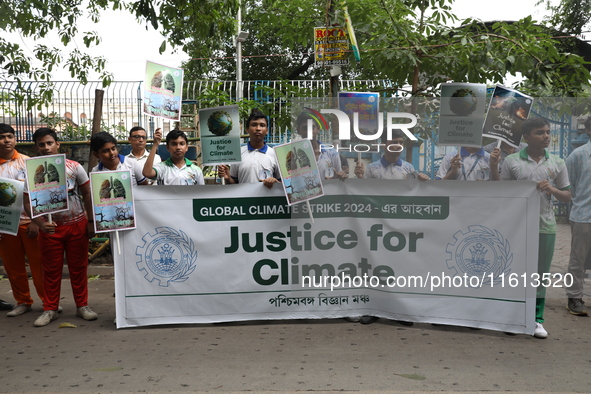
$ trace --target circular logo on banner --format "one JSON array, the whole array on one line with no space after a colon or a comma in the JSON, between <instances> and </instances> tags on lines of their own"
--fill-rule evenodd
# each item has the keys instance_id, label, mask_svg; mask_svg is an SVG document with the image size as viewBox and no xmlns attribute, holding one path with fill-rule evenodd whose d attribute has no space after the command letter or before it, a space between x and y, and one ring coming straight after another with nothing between
<instances>
[{"instance_id":1,"label":"circular logo on banner","mask_svg":"<svg viewBox=\"0 0 591 394\"><path fill-rule=\"evenodd\" d=\"M178 232L169 227L157 227L154 234L146 233L142 238L144 245L136 247L136 255L139 259L136 263L138 270L144 273L144 277L147 281L152 282L157 281L159 286L166 287L172 282L183 282L187 280L196 267L197 252L194 248L194 244L187 234L180 230Z\"/></svg>"},{"instance_id":2,"label":"circular logo on banner","mask_svg":"<svg viewBox=\"0 0 591 394\"><path fill-rule=\"evenodd\" d=\"M499 274L509 274L513 256L510 250L510 243L496 230L492 230L480 225L473 225L468 227L468 232L457 231L454 235L455 242L447 245L446 251L449 257L446 261L447 267L454 272L455 276L465 274L469 277L478 277L480 286L490 284L492 278L494 285L500 281Z\"/></svg>"}]
</instances>

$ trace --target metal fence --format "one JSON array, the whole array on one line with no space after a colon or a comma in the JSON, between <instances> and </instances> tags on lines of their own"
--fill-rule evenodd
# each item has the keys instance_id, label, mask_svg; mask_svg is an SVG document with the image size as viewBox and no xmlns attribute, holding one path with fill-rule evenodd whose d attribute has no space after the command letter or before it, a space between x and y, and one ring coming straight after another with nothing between
<instances>
[{"instance_id":1,"label":"metal fence","mask_svg":"<svg viewBox=\"0 0 591 394\"><path fill-rule=\"evenodd\" d=\"M30 103L39 92L43 85L39 82L26 82L24 89L18 91L16 82L0 81L0 122L10 124L17 130L17 141L22 142L31 141L32 134L37 127L48 126L55 128L63 141L88 141L92 126L95 101L95 90L100 89L104 90L103 104L101 118L101 129L110 132L118 139L126 139L128 130L132 127L138 125L148 129L148 126L169 128L165 123L158 119L144 115L140 112L142 107L141 82L114 82L104 89L101 82L90 82L85 85L78 82L52 82L53 98L50 103L29 109ZM25 100L19 102L13 98L17 94L23 96Z\"/></svg>"},{"instance_id":2,"label":"metal fence","mask_svg":"<svg viewBox=\"0 0 591 394\"><path fill-rule=\"evenodd\" d=\"M31 103L45 84L41 82L24 82L24 89L19 89L16 82L0 81L0 122L11 124L17 132L18 142L30 142L34 130L39 127L48 126L55 128L63 141L87 141L91 131L95 100L95 90L100 89L104 90L103 107L101 118L101 129L112 133L118 140L127 139L127 132L130 128L138 125L146 128L150 137L156 128L161 127L165 132L175 127L175 122L143 114L142 110L143 98L142 81L113 82L107 87L103 87L101 82L90 82L85 85L78 82L52 82L53 100L39 108L28 109ZM303 95L310 98L327 98L330 94L330 82L326 80L299 80L295 81L241 81L243 97L263 103L272 103L274 112L285 114L289 109L287 101L294 97ZM181 127L189 128L196 127L194 115L206 100L208 108L212 106L211 98L206 95L214 91L220 96L228 98L224 103L222 98L216 105L223 105L236 101L236 81L208 81L185 81L183 88L183 117ZM392 89L392 84L388 81L354 80L344 80L339 82L339 91L387 91ZM280 143L289 138L289 129L272 127L269 134L270 142ZM18 94L24 98L21 102L13 98Z\"/></svg>"},{"instance_id":3,"label":"metal fence","mask_svg":"<svg viewBox=\"0 0 591 394\"><path fill-rule=\"evenodd\" d=\"M142 81L114 82L104 89L99 82L90 82L85 85L78 82L53 82L53 100L40 108L28 109L28 101L36 95L42 86L41 82L27 82L23 90L17 91L17 83L8 81L0 81L0 122L11 124L17 131L18 142L31 141L32 131L41 126L53 126L60 134L61 139L67 141L88 141L90 134L95 101L95 89L103 89L104 93L101 129L113 133L119 141L127 139L128 130L135 125L145 127L150 137L157 127L161 127L165 132L175 127L175 123L142 113L143 96ZM318 99L328 103L330 99L330 80L262 81L241 81L242 97L270 105L275 114L289 114L294 98ZM196 128L196 115L199 108L230 104L236 101L237 81L185 81L183 88L183 116L180 127ZM438 160L453 148L437 146L438 125L436 116L431 115L423 118L424 140L413 161L415 166L433 176L437 168ZM547 119L552 123L553 138L549 151L565 158L571 149L572 130L571 117L557 114L551 107L535 106L534 113ZM340 80L339 91L367 91L380 92L381 97L395 97L399 94L389 80ZM290 140L291 134L289 127L277 127L272 121L268 138L270 143L282 143ZM323 142L330 142L334 139L329 130L320 136ZM20 103L12 98L18 93L26 98Z\"/></svg>"}]
</instances>

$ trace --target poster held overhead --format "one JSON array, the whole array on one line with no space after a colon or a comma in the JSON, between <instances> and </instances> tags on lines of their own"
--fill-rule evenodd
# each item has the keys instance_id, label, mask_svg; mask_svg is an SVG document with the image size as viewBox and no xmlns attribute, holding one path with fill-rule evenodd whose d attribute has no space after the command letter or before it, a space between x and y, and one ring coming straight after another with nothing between
<instances>
[{"instance_id":1,"label":"poster held overhead","mask_svg":"<svg viewBox=\"0 0 591 394\"><path fill-rule=\"evenodd\" d=\"M24 182L12 179L4 178L0 178L0 233L8 234L16 236L18 232L20 217L23 205L23 200Z\"/></svg>"},{"instance_id":2,"label":"poster held overhead","mask_svg":"<svg viewBox=\"0 0 591 394\"><path fill-rule=\"evenodd\" d=\"M441 85L441 104L439 128L439 138L438 145L473 147L481 147L482 143L482 128L484 121L484 117L486 94L486 84L462 83L447 83Z\"/></svg>"},{"instance_id":3,"label":"poster held overhead","mask_svg":"<svg viewBox=\"0 0 591 394\"><path fill-rule=\"evenodd\" d=\"M170 67L148 61L146 63L146 75L145 80L143 112L147 115L154 116L169 120L180 121L181 117L182 92L183 80L183 69Z\"/></svg>"},{"instance_id":4,"label":"poster held overhead","mask_svg":"<svg viewBox=\"0 0 591 394\"><path fill-rule=\"evenodd\" d=\"M31 210L32 218L38 217L47 214L68 210L68 196L65 166L66 158L64 154L51 155L26 159L25 161L27 176L27 190L31 205Z\"/></svg>"},{"instance_id":5,"label":"poster held overhead","mask_svg":"<svg viewBox=\"0 0 591 394\"><path fill-rule=\"evenodd\" d=\"M339 110L343 111L349 118L351 128L350 133L352 132L350 141L364 141L372 135L376 135L381 124L383 128L383 119L380 118L379 107L379 94L374 92L348 92L344 91L338 93ZM361 161L361 152L358 153L357 161Z\"/></svg>"},{"instance_id":6,"label":"poster held overhead","mask_svg":"<svg viewBox=\"0 0 591 394\"><path fill-rule=\"evenodd\" d=\"M498 139L499 141L503 141L515 148L518 148L522 137L522 123L528 118L533 102L533 98L517 91L497 84L494 91L484 124L483 133L484 136Z\"/></svg>"}]
</instances>

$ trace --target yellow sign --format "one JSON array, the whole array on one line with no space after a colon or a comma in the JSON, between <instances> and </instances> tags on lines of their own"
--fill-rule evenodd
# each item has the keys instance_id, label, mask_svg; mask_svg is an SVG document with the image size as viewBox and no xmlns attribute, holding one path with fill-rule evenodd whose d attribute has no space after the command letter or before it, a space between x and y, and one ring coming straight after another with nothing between
<instances>
[{"instance_id":1,"label":"yellow sign","mask_svg":"<svg viewBox=\"0 0 591 394\"><path fill-rule=\"evenodd\" d=\"M325 66L340 65L338 66L349 65L348 54L349 56L349 39L346 28L342 27L333 27L329 28L323 27L317 27L315 30L315 37L314 41L315 45L315 59L316 63Z\"/></svg>"}]
</instances>

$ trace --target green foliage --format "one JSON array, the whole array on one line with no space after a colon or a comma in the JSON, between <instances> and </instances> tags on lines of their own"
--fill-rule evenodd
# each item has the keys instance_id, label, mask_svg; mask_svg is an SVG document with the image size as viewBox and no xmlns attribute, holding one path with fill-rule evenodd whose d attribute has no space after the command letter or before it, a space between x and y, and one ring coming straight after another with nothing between
<instances>
[{"instance_id":1,"label":"green foliage","mask_svg":"<svg viewBox=\"0 0 591 394\"><path fill-rule=\"evenodd\" d=\"M590 75L574 44L552 38L555 31L579 35L591 17L591 1L562 0L559 5L542 0L553 13L547 22L556 30L552 31L528 17L514 23L500 22L493 24L471 19L463 20L460 27L451 26L459 22L451 10L452 0L242 0L242 29L251 33L243 46L243 80L328 79L328 69L314 65L313 58L314 45L313 27L337 24L344 26L342 7L347 6L353 22L362 56L361 61L343 69L343 78L368 79L386 79L392 82L394 91L406 90L408 94L429 96L437 94L438 84L448 81L501 83L507 74L521 73L526 79L515 87L534 95L575 96L588 95ZM89 0L84 3L80 0L5 0L0 2L0 29L36 39L46 37L50 31L58 34L61 46L67 45L79 31L80 18L86 15L94 22L99 20L102 11L110 8L131 12L140 23L158 30L164 37L160 50L170 47L181 49L193 58L185 64L187 80L210 78L235 79L235 41L239 0L198 0L191 2L180 0ZM0 37L0 64L7 77L16 79L19 85L14 98L23 102L23 94L34 99L26 101L38 106L52 99L51 71L58 67L65 67L75 79L86 83L90 70L102 72L101 79L106 86L112 81L112 75L105 71L105 59L93 56L78 48L65 53L61 47L35 46L32 56L27 56L19 45ZM88 28L82 40L85 47L90 48L100 42L100 37ZM25 80L45 81L44 89L36 93L26 91ZM33 67L33 60L41 62L43 66Z\"/></svg>"},{"instance_id":2,"label":"green foliage","mask_svg":"<svg viewBox=\"0 0 591 394\"><path fill-rule=\"evenodd\" d=\"M51 72L57 67L66 66L72 77L86 83L88 79L88 73L92 70L98 71L105 87L112 81L112 74L104 70L105 58L95 57L77 48L67 53L57 47L51 48L41 44L34 46L32 58L17 44L10 42L5 37L0 37L0 67L6 72L2 78L10 78L17 81L16 94L14 98L21 104L25 102L23 98L27 94L25 81L32 80L46 82L36 94L29 94L28 109L36 107L40 109L43 103L50 101L52 97ZM84 14L87 3L80 0L48 0L43 2L36 0L1 0L0 5L0 29L5 32L17 33L24 37L39 39L46 37L51 31L58 34L60 44L64 47L70 43L79 31L77 22ZM88 4L88 13L94 21L98 20L101 11L108 8L119 9L123 6L120 0L91 0ZM84 32L83 43L86 49L99 43L100 39L96 32ZM41 62L42 66L36 67L32 65L35 60Z\"/></svg>"},{"instance_id":3,"label":"green foliage","mask_svg":"<svg viewBox=\"0 0 591 394\"><path fill-rule=\"evenodd\" d=\"M58 114L53 112L46 116L44 115L40 118L42 124L46 125L56 131L61 141L88 141L92 133L90 126L92 123L92 119L88 119L88 124L79 125L75 124L70 118L62 117ZM109 125L102 120L100 130L102 131L106 131L113 135L118 140L123 140L127 139L128 132L124 125Z\"/></svg>"},{"instance_id":4,"label":"green foliage","mask_svg":"<svg viewBox=\"0 0 591 394\"><path fill-rule=\"evenodd\" d=\"M559 32L575 35L581 35L583 32L586 25L588 25L591 20L591 0L560 0L560 2L545 0L539 0L537 4L545 4L547 10L550 11L550 15L547 19L547 22Z\"/></svg>"},{"instance_id":5,"label":"green foliage","mask_svg":"<svg viewBox=\"0 0 591 394\"><path fill-rule=\"evenodd\" d=\"M228 92L223 89L223 83L219 82L211 88L203 89L200 94L196 99L199 108L210 108L220 106L237 104L239 107L240 119L247 119L252 109L257 108L265 114L269 116L274 127L280 130L291 129L291 106L293 103L293 98L304 97L318 97L318 92L313 89L307 88L302 88L293 85L288 81L284 81L276 87L262 85L258 85L255 89L264 100L257 101L250 99L243 99L237 103Z\"/></svg>"},{"instance_id":6,"label":"green foliage","mask_svg":"<svg viewBox=\"0 0 591 394\"><path fill-rule=\"evenodd\" d=\"M554 34L530 17L514 22L485 23L479 20L469 19L461 22L459 27L452 27L459 22L451 9L452 0L347 0L346 4L353 22L362 56L362 61L343 68L342 78L369 79L387 79L393 83L393 91L405 91L409 94L431 96L437 94L439 84L447 81L493 83L502 83L507 75L520 73L526 78L516 87L534 95L573 96L586 95L589 77L584 60L577 53L575 48L553 38ZM243 29L251 33L243 46L243 80L305 79L328 79L327 69L313 65L313 28L331 23L345 24L340 9L346 2L326 0L293 0L288 2L276 0L244 0L243 5ZM235 32L205 49L219 58L208 60L203 46L187 46L193 59L184 65L189 79L217 78L224 79L235 79Z\"/></svg>"}]
</instances>

